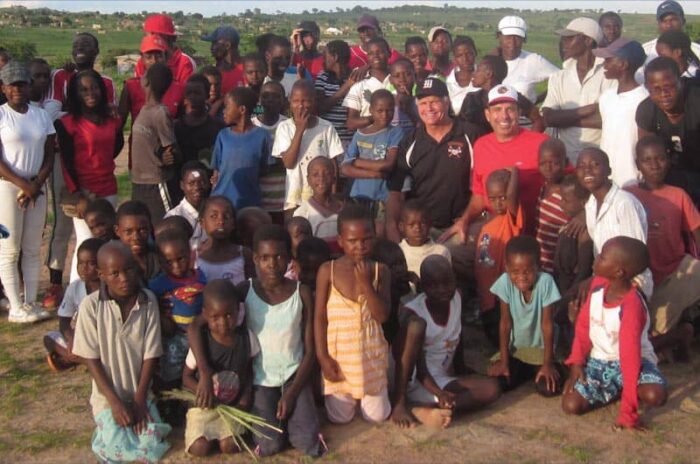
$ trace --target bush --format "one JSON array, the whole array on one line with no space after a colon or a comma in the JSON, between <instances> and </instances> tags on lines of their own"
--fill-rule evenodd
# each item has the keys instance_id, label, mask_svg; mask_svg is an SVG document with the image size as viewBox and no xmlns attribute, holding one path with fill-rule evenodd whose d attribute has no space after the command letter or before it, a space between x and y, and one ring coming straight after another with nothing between
<instances>
[{"instance_id":1,"label":"bush","mask_svg":"<svg viewBox=\"0 0 700 464\"><path fill-rule=\"evenodd\" d=\"M8 41L0 41L0 47L5 48L13 59L26 63L37 56L37 48L35 43L25 40L10 40Z\"/></svg>"}]
</instances>

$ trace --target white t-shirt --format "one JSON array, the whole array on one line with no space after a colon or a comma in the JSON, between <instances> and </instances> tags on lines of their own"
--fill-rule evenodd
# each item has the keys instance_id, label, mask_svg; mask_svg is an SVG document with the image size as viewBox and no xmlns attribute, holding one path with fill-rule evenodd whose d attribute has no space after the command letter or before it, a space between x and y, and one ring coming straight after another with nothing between
<instances>
[{"instance_id":1,"label":"white t-shirt","mask_svg":"<svg viewBox=\"0 0 700 464\"><path fill-rule=\"evenodd\" d=\"M278 119L276 123L270 126L264 124L260 120L258 116L251 118L251 122L257 127L261 127L267 130L271 137L273 144L275 138L276 130L280 123L288 119L288 117L280 114Z\"/></svg>"},{"instance_id":2,"label":"white t-shirt","mask_svg":"<svg viewBox=\"0 0 700 464\"><path fill-rule=\"evenodd\" d=\"M307 201L303 201L299 207L294 212L294 217L302 217L308 220L311 225L313 236L319 238L326 240L336 239L338 234L337 229L338 214L332 214L326 217L322 214Z\"/></svg>"},{"instance_id":3,"label":"white t-shirt","mask_svg":"<svg viewBox=\"0 0 700 464\"><path fill-rule=\"evenodd\" d=\"M370 116L370 102L372 93L380 89L384 89L390 83L388 75L383 82L374 77L370 76L354 84L347 93L343 101L342 106L360 111L360 116L365 117Z\"/></svg>"},{"instance_id":4,"label":"white t-shirt","mask_svg":"<svg viewBox=\"0 0 700 464\"><path fill-rule=\"evenodd\" d=\"M554 73L560 69L540 55L522 50L519 56L512 60L506 60L508 71L507 76L502 83L513 87L520 93L534 103L537 97L536 90L536 84L547 79Z\"/></svg>"},{"instance_id":5,"label":"white t-shirt","mask_svg":"<svg viewBox=\"0 0 700 464\"><path fill-rule=\"evenodd\" d=\"M623 93L618 93L616 89L606 90L601 96L599 102L599 109L602 121L601 139L600 148L608 155L612 171L612 178L615 184L621 187L637 184L639 175L635 161L635 148L638 138L638 129L635 119L636 111L639 103L648 97L648 92L644 86L640 85L634 89Z\"/></svg>"},{"instance_id":6,"label":"white t-shirt","mask_svg":"<svg viewBox=\"0 0 700 464\"><path fill-rule=\"evenodd\" d=\"M201 225L199 221L199 211L187 201L184 197L179 204L171 209L165 214L165 218L173 216L180 216L189 222L193 229L193 234L189 241L192 249L197 249L208 237Z\"/></svg>"},{"instance_id":7,"label":"white t-shirt","mask_svg":"<svg viewBox=\"0 0 700 464\"><path fill-rule=\"evenodd\" d=\"M439 255L444 257L451 261L451 254L448 248L442 244L436 243L431 239L421 246L412 246L404 239L399 244L407 263L407 268L409 272L413 272L420 277L420 267L422 263L428 256L435 255Z\"/></svg>"},{"instance_id":8,"label":"white t-shirt","mask_svg":"<svg viewBox=\"0 0 700 464\"><path fill-rule=\"evenodd\" d=\"M284 209L290 209L300 205L302 201L311 197L312 192L307 180L307 167L310 161L319 156L333 158L343 155L344 151L341 141L333 125L324 119L317 118L317 124L311 128L307 128L303 134L296 165L291 169L287 169L285 202ZM282 154L290 147L296 128L293 118L281 122L277 128L271 155L277 158L282 158Z\"/></svg>"},{"instance_id":9,"label":"white t-shirt","mask_svg":"<svg viewBox=\"0 0 700 464\"><path fill-rule=\"evenodd\" d=\"M44 148L46 140L49 135L55 134L55 130L50 116L46 111L33 105L28 105L28 110L24 114L16 112L7 103L0 106L0 143L2 147L2 155L3 159L10 169L17 175L28 179L38 174L44 159Z\"/></svg>"},{"instance_id":10,"label":"white t-shirt","mask_svg":"<svg viewBox=\"0 0 700 464\"><path fill-rule=\"evenodd\" d=\"M579 79L576 67L577 63L574 59L566 60L563 65L563 69L551 75L548 84L547 96L541 107L555 110L563 110L574 109L598 102L602 93L607 89L617 89L617 81L604 78L603 58L596 58L594 65L587 73L582 83ZM566 146L567 156L573 165L575 165L580 151L587 146L600 146L601 129L574 127L566 128L552 128L551 135L561 140Z\"/></svg>"},{"instance_id":11,"label":"white t-shirt","mask_svg":"<svg viewBox=\"0 0 700 464\"><path fill-rule=\"evenodd\" d=\"M85 283L81 280L75 280L69 284L64 294L63 299L58 309L57 313L59 317L70 318L74 318L83 299L87 296Z\"/></svg>"},{"instance_id":12,"label":"white t-shirt","mask_svg":"<svg viewBox=\"0 0 700 464\"><path fill-rule=\"evenodd\" d=\"M448 75L445 82L447 86L451 103L452 109L455 115L459 114L465 97L468 93L480 90L480 88L474 86L470 83L465 87L461 87L457 81L455 75L455 70L453 69Z\"/></svg>"}]
</instances>

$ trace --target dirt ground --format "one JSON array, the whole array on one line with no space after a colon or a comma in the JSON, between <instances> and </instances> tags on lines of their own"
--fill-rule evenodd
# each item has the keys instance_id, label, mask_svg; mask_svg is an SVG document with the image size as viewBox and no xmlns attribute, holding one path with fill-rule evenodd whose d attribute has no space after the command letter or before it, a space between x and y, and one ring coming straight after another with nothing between
<instances>
[{"instance_id":1,"label":"dirt ground","mask_svg":"<svg viewBox=\"0 0 700 464\"><path fill-rule=\"evenodd\" d=\"M649 432L613 432L611 427L617 415L617 403L581 417L567 417L561 412L559 398L545 399L538 396L529 384L505 395L491 407L480 412L457 417L449 429L437 431L421 427L404 432L388 423L373 426L358 419L345 426L324 425L323 429L330 451L320 462L393 462L408 463L431 462L570 462L653 463L660 462L687 463L700 461L700 444L695 436L700 427L700 415L690 415L680 411L679 405L683 398L699 391L700 351L696 345L690 364L667 364L659 366L669 381L670 400L664 408L643 413L642 418L650 427ZM87 370L80 368L60 374L50 372L45 362L45 353L41 340L46 331L58 328L56 318L29 326L19 326L6 323L6 313L0 315L0 463L73 463L96 462L89 445L94 425L89 406L90 380ZM472 326L464 330L466 362L478 372L484 372L489 353L482 349L486 342ZM183 449L184 429L173 430L169 438L172 447L163 462L192 462ZM286 463L308 461L293 450L264 461ZM246 454L225 460L235 462L251 460ZM213 463L224 461L220 455L200 461ZM42 285L47 286L48 276L44 270Z\"/></svg>"}]
</instances>

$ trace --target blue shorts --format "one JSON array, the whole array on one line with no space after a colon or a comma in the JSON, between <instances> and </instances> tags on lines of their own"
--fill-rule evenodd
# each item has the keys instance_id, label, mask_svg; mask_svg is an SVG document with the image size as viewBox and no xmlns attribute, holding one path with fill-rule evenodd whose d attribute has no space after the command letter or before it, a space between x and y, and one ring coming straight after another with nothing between
<instances>
[{"instance_id":1,"label":"blue shorts","mask_svg":"<svg viewBox=\"0 0 700 464\"><path fill-rule=\"evenodd\" d=\"M574 387L578 393L592 405L607 404L618 399L621 395L623 384L622 373L619 361L604 361L592 358L589 358L584 371L585 375L585 382L577 381ZM643 358L639 377L638 385L649 384L657 384L665 386L667 382L660 372L655 364Z\"/></svg>"}]
</instances>

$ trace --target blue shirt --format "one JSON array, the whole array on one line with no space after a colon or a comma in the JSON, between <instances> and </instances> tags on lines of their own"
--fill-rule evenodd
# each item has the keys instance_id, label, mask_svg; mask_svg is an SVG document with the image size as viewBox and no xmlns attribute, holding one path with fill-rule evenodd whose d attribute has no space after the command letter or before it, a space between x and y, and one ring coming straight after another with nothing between
<instances>
[{"instance_id":1,"label":"blue shirt","mask_svg":"<svg viewBox=\"0 0 700 464\"><path fill-rule=\"evenodd\" d=\"M503 273L489 290L502 301L509 304L512 321L512 327L510 344L511 352L518 348L544 348L542 328L542 309L562 299L552 276L545 272L540 272L535 283L530 302L525 302L522 293L512 282L507 273Z\"/></svg>"},{"instance_id":2,"label":"blue shirt","mask_svg":"<svg viewBox=\"0 0 700 464\"><path fill-rule=\"evenodd\" d=\"M217 136L212 157L211 167L219 172L219 178L217 184L213 187L212 195L224 195L232 201L236 209L252 206L261 207L260 173L262 168L268 164L272 144L268 131L259 127L254 127L243 133L235 133L229 128L222 129Z\"/></svg>"},{"instance_id":3,"label":"blue shirt","mask_svg":"<svg viewBox=\"0 0 700 464\"><path fill-rule=\"evenodd\" d=\"M344 163L351 163L355 158L370 160L383 160L387 155L390 148L397 148L404 134L401 128L395 127L389 127L372 134L363 134L360 130L356 131L348 148ZM358 178L353 181L350 196L354 198L359 197L364 197L373 200L385 201L388 195L388 190L385 179L366 179Z\"/></svg>"},{"instance_id":4,"label":"blue shirt","mask_svg":"<svg viewBox=\"0 0 700 464\"><path fill-rule=\"evenodd\" d=\"M197 270L192 276L180 279L161 273L149 282L148 287L156 296L160 300L168 300L172 305L172 316L174 321L180 329L186 330L187 326L202 312L203 300L203 292L206 282L205 275Z\"/></svg>"}]
</instances>

